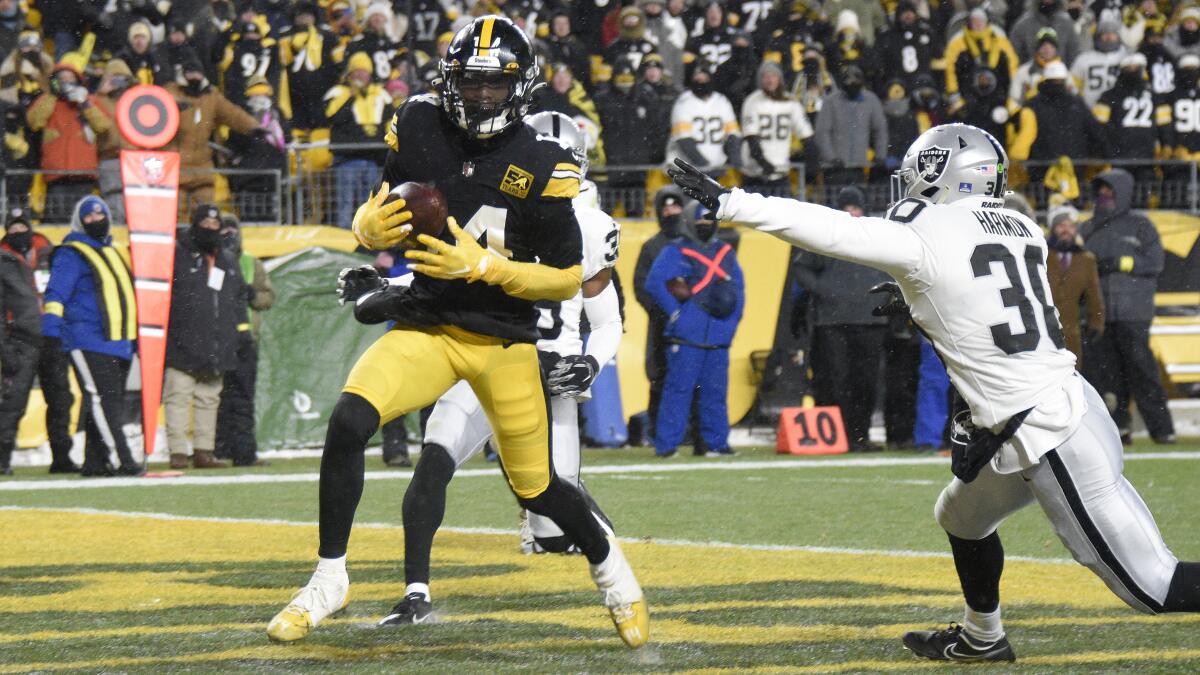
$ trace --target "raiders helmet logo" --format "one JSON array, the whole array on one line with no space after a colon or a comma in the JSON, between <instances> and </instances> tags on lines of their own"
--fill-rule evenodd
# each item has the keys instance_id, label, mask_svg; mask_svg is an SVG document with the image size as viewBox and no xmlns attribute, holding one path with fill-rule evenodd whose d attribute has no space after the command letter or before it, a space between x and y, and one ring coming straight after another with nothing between
<instances>
[{"instance_id":1,"label":"raiders helmet logo","mask_svg":"<svg viewBox=\"0 0 1200 675\"><path fill-rule=\"evenodd\" d=\"M918 152L918 172L922 180L931 183L936 182L945 171L951 151L942 147L934 146Z\"/></svg>"}]
</instances>

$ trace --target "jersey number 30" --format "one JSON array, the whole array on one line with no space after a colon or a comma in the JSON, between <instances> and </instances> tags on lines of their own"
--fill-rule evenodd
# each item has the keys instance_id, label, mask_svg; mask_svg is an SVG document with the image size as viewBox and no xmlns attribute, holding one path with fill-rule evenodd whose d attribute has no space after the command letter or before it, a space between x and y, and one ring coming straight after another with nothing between
<instances>
[{"instance_id":1,"label":"jersey number 30","mask_svg":"<svg viewBox=\"0 0 1200 675\"><path fill-rule=\"evenodd\" d=\"M992 325L990 329L996 346L1009 355L1035 350L1041 338L1033 304L1036 300L1042 311L1045 328L1054 346L1061 349L1065 346L1064 336L1054 307L1050 302L1043 279L1044 260L1040 248L1031 244L1026 247L1023 258L1033 296L1032 301L1022 279L1016 259L1004 244L990 243L977 246L971 257L972 270L976 279L993 274L992 263L1001 263L1011 285L999 291L1004 307L1014 307L1018 309L1023 331L1015 334L1007 322Z\"/></svg>"}]
</instances>

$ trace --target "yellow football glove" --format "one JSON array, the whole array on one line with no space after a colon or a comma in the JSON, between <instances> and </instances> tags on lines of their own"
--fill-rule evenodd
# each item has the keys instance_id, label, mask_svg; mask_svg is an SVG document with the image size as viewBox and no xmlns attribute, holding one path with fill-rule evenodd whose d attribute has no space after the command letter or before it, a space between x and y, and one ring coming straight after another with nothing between
<instances>
[{"instance_id":1,"label":"yellow football glove","mask_svg":"<svg viewBox=\"0 0 1200 675\"><path fill-rule=\"evenodd\" d=\"M402 198L385 204L390 185L384 181L377 193L371 196L357 211L353 221L352 230L359 243L372 250L385 250L395 247L405 240L411 231L413 226L408 222L412 217L411 211L405 209L406 203Z\"/></svg>"},{"instance_id":2,"label":"yellow football glove","mask_svg":"<svg viewBox=\"0 0 1200 675\"><path fill-rule=\"evenodd\" d=\"M407 258L418 262L410 268L414 271L441 279L456 279L463 278L469 281L478 281L483 274L494 256L486 250L471 236L463 231L457 224L456 219L450 216L447 220L447 227L456 240L456 245L451 245L437 238L424 234L418 235L418 241L428 250L409 250L404 254Z\"/></svg>"}]
</instances>

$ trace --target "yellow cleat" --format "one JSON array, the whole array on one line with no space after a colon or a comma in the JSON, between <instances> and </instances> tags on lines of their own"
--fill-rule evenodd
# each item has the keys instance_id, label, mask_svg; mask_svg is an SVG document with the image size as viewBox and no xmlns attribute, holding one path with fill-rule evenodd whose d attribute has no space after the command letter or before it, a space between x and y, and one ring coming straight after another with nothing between
<instances>
[{"instance_id":1,"label":"yellow cleat","mask_svg":"<svg viewBox=\"0 0 1200 675\"><path fill-rule=\"evenodd\" d=\"M274 642L293 642L304 638L324 619L345 609L349 601L348 589L349 583L345 573L339 575L316 572L306 586L297 591L290 602L272 618L267 628L267 635Z\"/></svg>"},{"instance_id":2,"label":"yellow cleat","mask_svg":"<svg viewBox=\"0 0 1200 675\"><path fill-rule=\"evenodd\" d=\"M609 612L613 622L622 640L631 648L637 649L647 643L649 636L649 613L647 604L644 598L630 604L610 608Z\"/></svg>"},{"instance_id":3,"label":"yellow cleat","mask_svg":"<svg viewBox=\"0 0 1200 675\"><path fill-rule=\"evenodd\" d=\"M639 648L649 640L649 615L648 606L641 588L616 538L609 535L610 555L601 564L589 566L592 577L603 596L605 605L621 639L631 648Z\"/></svg>"},{"instance_id":4,"label":"yellow cleat","mask_svg":"<svg viewBox=\"0 0 1200 675\"><path fill-rule=\"evenodd\" d=\"M311 616L309 612L297 606L289 604L270 621L267 628L267 635L273 642L291 642L304 638L315 626L311 620Z\"/></svg>"}]
</instances>

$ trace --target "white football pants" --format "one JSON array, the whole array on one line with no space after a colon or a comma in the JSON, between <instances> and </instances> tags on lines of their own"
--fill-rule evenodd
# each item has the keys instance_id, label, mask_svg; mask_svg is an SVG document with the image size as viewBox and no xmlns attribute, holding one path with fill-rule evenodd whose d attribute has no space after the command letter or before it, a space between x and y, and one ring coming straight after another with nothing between
<instances>
[{"instance_id":1,"label":"white football pants","mask_svg":"<svg viewBox=\"0 0 1200 675\"><path fill-rule=\"evenodd\" d=\"M464 463L479 452L493 436L487 416L466 380L457 383L438 400L426 424L424 443L441 445L454 461L456 470ZM578 425L578 402L573 398L551 397L551 459L554 473L572 485L579 486L580 452ZM529 512L529 523L535 538L563 537L563 532L549 518Z\"/></svg>"},{"instance_id":2,"label":"white football pants","mask_svg":"<svg viewBox=\"0 0 1200 675\"><path fill-rule=\"evenodd\" d=\"M1123 476L1123 449L1119 434L1102 399L1091 385L1084 383L1088 408L1077 430L1061 446L1043 456L1038 465L1019 473L997 474L990 463L970 485L954 478L941 494L935 508L936 520L951 536L976 541L990 535L1008 516L1036 500L1074 559L1096 573L1112 591L1133 608L1150 614L1161 611L1178 561L1165 544L1149 510L1131 484Z\"/></svg>"}]
</instances>

